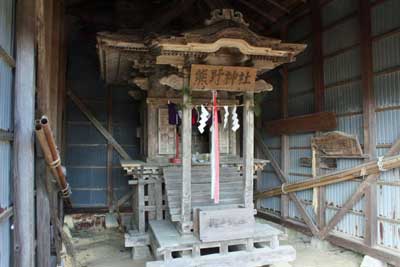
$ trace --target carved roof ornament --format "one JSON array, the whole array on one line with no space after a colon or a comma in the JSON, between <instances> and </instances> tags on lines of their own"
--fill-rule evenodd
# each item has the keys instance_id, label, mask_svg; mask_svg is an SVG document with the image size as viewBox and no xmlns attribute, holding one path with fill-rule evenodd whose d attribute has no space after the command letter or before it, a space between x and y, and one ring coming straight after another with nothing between
<instances>
[{"instance_id":1,"label":"carved roof ornament","mask_svg":"<svg viewBox=\"0 0 400 267\"><path fill-rule=\"evenodd\" d=\"M210 25L225 20L230 20L249 27L249 23L248 23L244 20L243 15L241 12L233 10L234 9L216 9L211 12L211 18L205 21L205 25Z\"/></svg>"},{"instance_id":2,"label":"carved roof ornament","mask_svg":"<svg viewBox=\"0 0 400 267\"><path fill-rule=\"evenodd\" d=\"M140 31L127 31L114 33L104 32L98 34L97 39L102 78L108 83L117 84L133 82L132 77L149 77L157 73L162 73L162 77L178 73L186 64L196 64L224 66L256 67L258 76L266 71L273 69L282 64L295 61L296 56L306 48L305 44L284 43L280 40L260 35L250 30L247 23L240 12L229 9L218 9L211 12L210 18L199 28L182 32L178 34L147 35ZM175 85L179 79L171 79L177 77L173 76L168 79L164 79L163 83L167 84L171 83ZM260 88L269 88L268 86L259 82ZM135 84L139 83L141 87L146 87L136 79Z\"/></svg>"}]
</instances>

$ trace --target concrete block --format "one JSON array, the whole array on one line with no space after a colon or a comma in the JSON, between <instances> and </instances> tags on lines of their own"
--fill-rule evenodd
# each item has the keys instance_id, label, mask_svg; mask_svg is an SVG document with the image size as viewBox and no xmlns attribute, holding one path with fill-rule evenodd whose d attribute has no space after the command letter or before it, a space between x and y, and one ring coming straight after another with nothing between
<instances>
[{"instance_id":1,"label":"concrete block","mask_svg":"<svg viewBox=\"0 0 400 267\"><path fill-rule=\"evenodd\" d=\"M380 260L374 258L367 255L365 256L364 256L363 260L360 266L361 267L387 267L388 265Z\"/></svg>"},{"instance_id":2,"label":"concrete block","mask_svg":"<svg viewBox=\"0 0 400 267\"><path fill-rule=\"evenodd\" d=\"M148 246L134 246L136 247L132 247L132 259L135 260L152 260L153 258L151 254L150 250Z\"/></svg>"},{"instance_id":3,"label":"concrete block","mask_svg":"<svg viewBox=\"0 0 400 267\"><path fill-rule=\"evenodd\" d=\"M328 241L324 240L321 240L315 237L311 238L311 247L320 250L331 250L335 249L335 247L331 245Z\"/></svg>"},{"instance_id":4,"label":"concrete block","mask_svg":"<svg viewBox=\"0 0 400 267\"><path fill-rule=\"evenodd\" d=\"M107 215L106 213L105 220L105 225L107 229L114 228L118 228L119 226L119 225L116 215L113 213L108 213Z\"/></svg>"}]
</instances>

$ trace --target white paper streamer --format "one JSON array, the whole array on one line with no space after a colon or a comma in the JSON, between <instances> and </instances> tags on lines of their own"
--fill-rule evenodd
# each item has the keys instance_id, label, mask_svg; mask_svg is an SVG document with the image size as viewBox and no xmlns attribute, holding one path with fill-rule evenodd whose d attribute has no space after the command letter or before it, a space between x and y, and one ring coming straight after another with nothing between
<instances>
[{"instance_id":1,"label":"white paper streamer","mask_svg":"<svg viewBox=\"0 0 400 267\"><path fill-rule=\"evenodd\" d=\"M199 124L198 129L200 133L204 133L204 129L208 120L210 114L207 110L202 104L201 107L201 111Z\"/></svg>"},{"instance_id":2,"label":"white paper streamer","mask_svg":"<svg viewBox=\"0 0 400 267\"><path fill-rule=\"evenodd\" d=\"M237 106L235 105L232 111L232 129L235 133L240 127L240 126L237 113Z\"/></svg>"},{"instance_id":3,"label":"white paper streamer","mask_svg":"<svg viewBox=\"0 0 400 267\"><path fill-rule=\"evenodd\" d=\"M228 122L229 115L229 111L228 106L224 106L224 126L223 124L224 129L226 129Z\"/></svg>"}]
</instances>

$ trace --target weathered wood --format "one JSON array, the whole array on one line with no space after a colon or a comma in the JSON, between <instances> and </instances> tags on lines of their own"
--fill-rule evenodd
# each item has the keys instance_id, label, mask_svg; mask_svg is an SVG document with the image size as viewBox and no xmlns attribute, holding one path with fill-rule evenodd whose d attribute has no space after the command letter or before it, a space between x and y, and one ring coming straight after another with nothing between
<instances>
[{"instance_id":1,"label":"weathered wood","mask_svg":"<svg viewBox=\"0 0 400 267\"><path fill-rule=\"evenodd\" d=\"M47 188L46 187L46 178L47 180L46 166L43 158L36 158L36 171L35 169L36 177L36 223L37 221L36 228L38 234L36 242L37 244L37 262L39 266L50 267L51 265L50 258L51 260L51 242L50 219L50 206Z\"/></svg>"},{"instance_id":2,"label":"weathered wood","mask_svg":"<svg viewBox=\"0 0 400 267\"><path fill-rule=\"evenodd\" d=\"M135 228L141 233L144 233L146 229L145 228L145 215L144 210L145 206L144 195L144 183L137 183L139 184L133 186L132 209L133 207L133 220Z\"/></svg>"},{"instance_id":3,"label":"weathered wood","mask_svg":"<svg viewBox=\"0 0 400 267\"><path fill-rule=\"evenodd\" d=\"M17 2L16 7L16 64L15 77L14 100L14 154L13 167L14 195L14 267L35 266L35 234L34 223L35 219L34 178L34 140L32 137L34 131L35 89L35 25L36 23L34 14L35 6L35 1L27 0L22 0Z\"/></svg>"},{"instance_id":4,"label":"weathered wood","mask_svg":"<svg viewBox=\"0 0 400 267\"><path fill-rule=\"evenodd\" d=\"M190 84L190 88L194 90L221 90L234 92L239 91L255 91L255 86L257 70L256 68L244 67L220 66L202 65L194 64L191 65Z\"/></svg>"},{"instance_id":5,"label":"weathered wood","mask_svg":"<svg viewBox=\"0 0 400 267\"><path fill-rule=\"evenodd\" d=\"M117 202L117 203L114 204L112 209L114 210L118 210L121 206L131 199L133 195L133 192L128 192L128 193L121 197Z\"/></svg>"},{"instance_id":6,"label":"weathered wood","mask_svg":"<svg viewBox=\"0 0 400 267\"><path fill-rule=\"evenodd\" d=\"M89 120L96 128L107 140L122 157L122 158L126 160L130 160L131 158L128 154L122 147L114 138L104 127L95 117L79 98L70 91L69 90L68 94L71 99L76 105L80 110Z\"/></svg>"},{"instance_id":7,"label":"weathered wood","mask_svg":"<svg viewBox=\"0 0 400 267\"><path fill-rule=\"evenodd\" d=\"M346 169L319 176L314 179L305 180L300 182L285 185L282 187L277 187L257 194L256 197L261 197L262 198L269 197L281 194L285 192L287 193L300 191L317 187L341 182L354 179L361 176L369 175L373 174L377 174L381 172L378 166L377 161L370 161L370 162L362 164L352 168ZM395 155L397 156L387 157L382 160L382 166L387 170L400 167L400 155Z\"/></svg>"},{"instance_id":8,"label":"weathered wood","mask_svg":"<svg viewBox=\"0 0 400 267\"><path fill-rule=\"evenodd\" d=\"M363 122L364 144L364 152L369 155L371 160L376 157L376 116L375 111L376 105L374 93L374 86L373 61L371 23L371 5L369 1L365 1L359 0L360 20L360 34L361 66L361 82L363 90ZM372 179L370 185L365 190L366 207L365 242L367 245L372 247L377 244L378 232L377 211L378 213L376 179Z\"/></svg>"},{"instance_id":9,"label":"weathered wood","mask_svg":"<svg viewBox=\"0 0 400 267\"><path fill-rule=\"evenodd\" d=\"M321 232L321 238L324 239L328 236L329 232L337 225L344 216L361 198L366 192L366 191L371 184L376 182L380 174L380 173L377 174L369 175L358 187L355 193L345 202L340 210L334 215L326 226ZM400 152L400 137L392 146L390 150L386 153L385 157L394 156Z\"/></svg>"},{"instance_id":10,"label":"weathered wood","mask_svg":"<svg viewBox=\"0 0 400 267\"><path fill-rule=\"evenodd\" d=\"M312 56L312 73L314 88L314 98L315 112L322 112L324 104L324 90L325 92L324 83L324 68L323 70L324 62L322 35L323 33L320 6L320 0L311 0L310 3L311 10L312 30L313 45Z\"/></svg>"},{"instance_id":11,"label":"weathered wood","mask_svg":"<svg viewBox=\"0 0 400 267\"><path fill-rule=\"evenodd\" d=\"M245 183L244 194L244 201L245 207L250 209L254 208L253 199L253 192L254 170L253 168L254 164L254 102L254 93L248 93L250 92L244 94L243 99L244 104L243 115L243 149L244 167L243 171Z\"/></svg>"},{"instance_id":12,"label":"weathered wood","mask_svg":"<svg viewBox=\"0 0 400 267\"><path fill-rule=\"evenodd\" d=\"M326 131L335 130L337 126L337 122L335 113L331 112L321 112L307 115L292 117L286 119L270 121L266 123L265 129L268 134L272 135L276 135L301 133L317 131Z\"/></svg>"},{"instance_id":13,"label":"weathered wood","mask_svg":"<svg viewBox=\"0 0 400 267\"><path fill-rule=\"evenodd\" d=\"M0 44L0 59L2 59L9 67L14 68L15 68L16 64L16 63L13 57L8 54Z\"/></svg>"},{"instance_id":14,"label":"weathered wood","mask_svg":"<svg viewBox=\"0 0 400 267\"><path fill-rule=\"evenodd\" d=\"M312 138L311 142L313 147L320 153L322 157L327 156L339 158L356 157L363 157L363 152L361 146L356 135L351 135L341 132L336 131L330 132Z\"/></svg>"},{"instance_id":15,"label":"weathered wood","mask_svg":"<svg viewBox=\"0 0 400 267\"><path fill-rule=\"evenodd\" d=\"M217 262L222 266L261 266L270 265L276 263L295 261L296 255L294 248L287 246L282 246L276 249L272 249L268 247L264 248L260 248L252 251L237 251L222 255L214 254L197 257L188 257L176 258L166 261L157 261L149 262L145 265L148 267L194 267L198 266L207 267L215 267Z\"/></svg>"},{"instance_id":16,"label":"weathered wood","mask_svg":"<svg viewBox=\"0 0 400 267\"><path fill-rule=\"evenodd\" d=\"M9 207L3 210L1 210L0 217L0 224L12 217L14 212L13 209L13 207Z\"/></svg>"},{"instance_id":17,"label":"weathered wood","mask_svg":"<svg viewBox=\"0 0 400 267\"><path fill-rule=\"evenodd\" d=\"M326 169L330 170L338 168L337 167L337 162L336 158L320 158L320 162L319 167L321 169ZM312 166L312 160L311 158L303 157L301 159L300 157L299 164L300 166L305 167L311 168Z\"/></svg>"},{"instance_id":18,"label":"weathered wood","mask_svg":"<svg viewBox=\"0 0 400 267\"><path fill-rule=\"evenodd\" d=\"M181 211L181 232L186 233L190 232L192 227L191 216L192 209L191 204L192 199L191 192L191 186L192 152L191 148L192 142L192 135L191 112L190 91L183 93L183 104L182 127L182 188ZM186 67L183 71L184 81L184 88L189 88L189 71Z\"/></svg>"},{"instance_id":19,"label":"weathered wood","mask_svg":"<svg viewBox=\"0 0 400 267\"><path fill-rule=\"evenodd\" d=\"M216 210L204 210L200 208L199 215L199 237L201 241L206 242L223 241L227 240L247 238L251 237L254 231L255 224L254 213L253 209L243 208Z\"/></svg>"},{"instance_id":20,"label":"weathered wood","mask_svg":"<svg viewBox=\"0 0 400 267\"><path fill-rule=\"evenodd\" d=\"M148 103L147 106L147 136L146 134L147 142L147 157L151 159L155 158L158 153L158 140L157 131L153 131L158 128L157 121L157 115L158 111L155 105Z\"/></svg>"},{"instance_id":21,"label":"weathered wood","mask_svg":"<svg viewBox=\"0 0 400 267\"><path fill-rule=\"evenodd\" d=\"M287 177L280 168L279 165L274 158L272 154L265 143L263 141L261 137L260 133L256 132L255 134L255 138L258 144L261 148L265 156L271 161L271 165L275 171L282 184L284 184L288 182L288 178ZM303 219L306 223L313 234L315 236L319 236L319 230L308 213L307 212L303 205L295 193L288 193L289 196L295 204Z\"/></svg>"},{"instance_id":22,"label":"weathered wood","mask_svg":"<svg viewBox=\"0 0 400 267\"><path fill-rule=\"evenodd\" d=\"M107 166L106 164L107 172L107 203L110 212L113 212L113 171L112 167L113 163L113 147L110 141L108 141L107 148ZM112 89L109 85L107 88L107 129L110 135L114 134L113 133L113 115L112 117L113 104Z\"/></svg>"}]
</instances>

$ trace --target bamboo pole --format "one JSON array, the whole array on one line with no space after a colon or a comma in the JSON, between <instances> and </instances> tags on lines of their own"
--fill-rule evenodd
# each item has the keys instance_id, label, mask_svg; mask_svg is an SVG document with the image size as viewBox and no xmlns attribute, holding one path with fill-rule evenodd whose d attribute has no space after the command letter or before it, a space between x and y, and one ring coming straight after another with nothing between
<instances>
[{"instance_id":1,"label":"bamboo pole","mask_svg":"<svg viewBox=\"0 0 400 267\"><path fill-rule=\"evenodd\" d=\"M319 176L314 179L311 179L291 184L282 184L282 186L271 189L257 194L255 198L263 198L270 197L313 188L316 187L324 186L349 180L362 176L365 176L373 174L377 174L381 172L381 170L389 170L395 168L400 167L400 155L384 158L380 161L372 161L356 166L356 167L340 171L334 172L330 174ZM381 163L381 167L377 166Z\"/></svg>"},{"instance_id":2,"label":"bamboo pole","mask_svg":"<svg viewBox=\"0 0 400 267\"><path fill-rule=\"evenodd\" d=\"M43 151L44 157L54 176L55 177L61 191L64 201L67 206L71 206L70 195L70 189L65 174L61 165L61 161L54 138L52 131L50 127L48 118L44 115L36 124L36 136Z\"/></svg>"}]
</instances>

